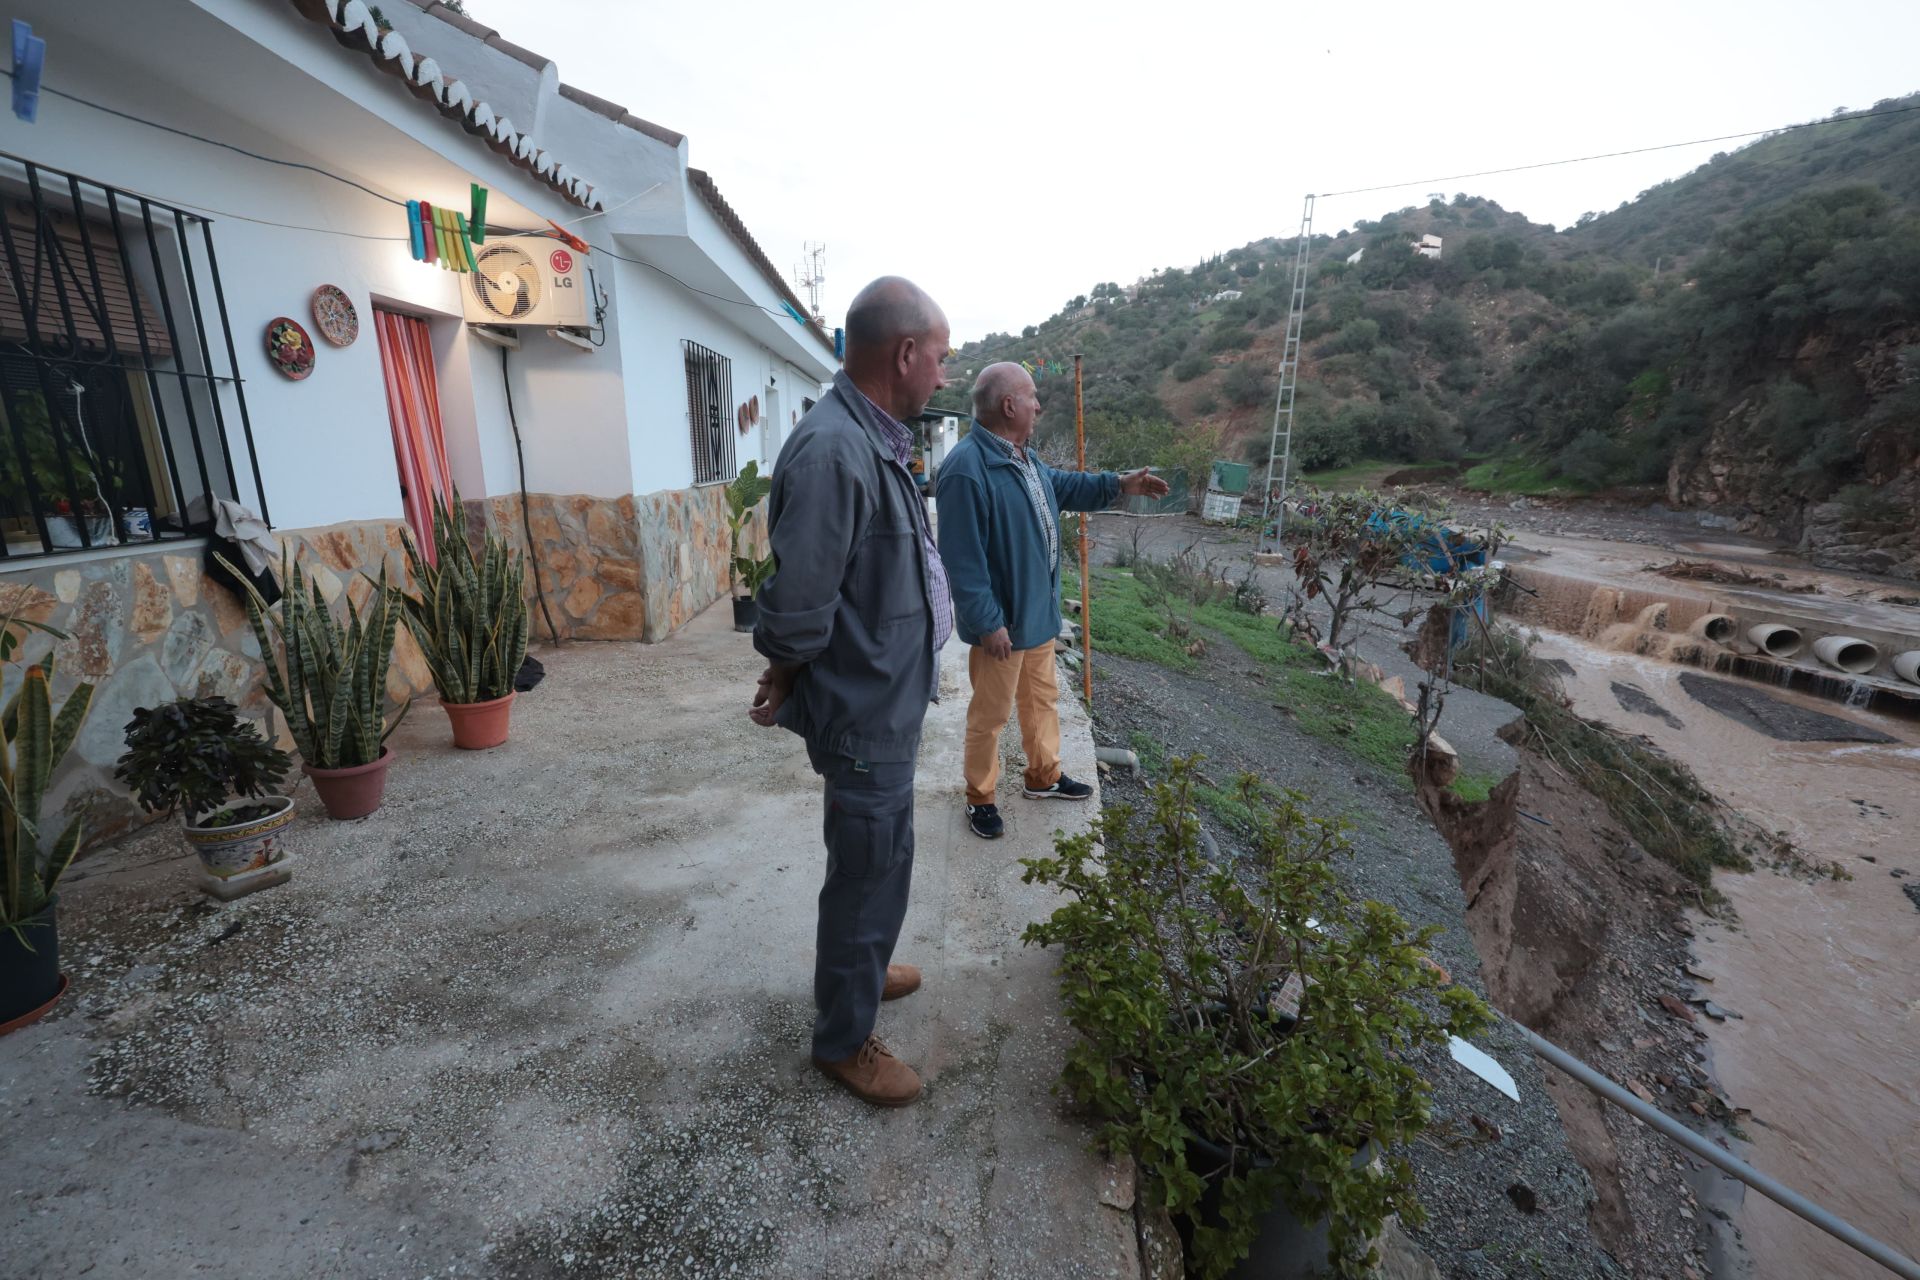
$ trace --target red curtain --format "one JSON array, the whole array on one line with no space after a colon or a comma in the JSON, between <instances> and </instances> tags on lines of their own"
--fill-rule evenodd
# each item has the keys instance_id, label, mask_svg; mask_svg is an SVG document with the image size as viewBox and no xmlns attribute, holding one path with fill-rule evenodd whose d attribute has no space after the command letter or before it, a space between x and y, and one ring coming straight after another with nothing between
<instances>
[{"instance_id":1,"label":"red curtain","mask_svg":"<svg viewBox=\"0 0 1920 1280\"><path fill-rule=\"evenodd\" d=\"M423 319L375 308L374 315L402 493L404 513L425 556L436 559L432 523L433 495L451 501L451 482L442 427L429 326Z\"/></svg>"}]
</instances>

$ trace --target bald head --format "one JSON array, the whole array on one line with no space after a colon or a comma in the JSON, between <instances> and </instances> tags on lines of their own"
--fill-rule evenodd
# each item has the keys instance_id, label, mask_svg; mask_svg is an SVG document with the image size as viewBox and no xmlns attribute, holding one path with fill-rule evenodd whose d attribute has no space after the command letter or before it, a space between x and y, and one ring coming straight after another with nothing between
<instances>
[{"instance_id":1,"label":"bald head","mask_svg":"<svg viewBox=\"0 0 1920 1280\"><path fill-rule=\"evenodd\" d=\"M856 295L847 312L845 371L862 392L902 422L919 415L934 392L946 385L942 371L951 334L945 314L924 290L903 277L887 276L871 282Z\"/></svg>"},{"instance_id":2,"label":"bald head","mask_svg":"<svg viewBox=\"0 0 1920 1280\"><path fill-rule=\"evenodd\" d=\"M986 366L977 377L972 394L973 414L985 428L1023 448L1032 435L1039 412L1038 398L1032 377L1019 363L1002 362Z\"/></svg>"},{"instance_id":3,"label":"bald head","mask_svg":"<svg viewBox=\"0 0 1920 1280\"><path fill-rule=\"evenodd\" d=\"M889 348L901 339L925 337L937 324L944 325L945 317L927 293L904 277L886 276L875 280L861 290L852 301L846 316L848 359L852 360L856 352L873 348Z\"/></svg>"}]
</instances>

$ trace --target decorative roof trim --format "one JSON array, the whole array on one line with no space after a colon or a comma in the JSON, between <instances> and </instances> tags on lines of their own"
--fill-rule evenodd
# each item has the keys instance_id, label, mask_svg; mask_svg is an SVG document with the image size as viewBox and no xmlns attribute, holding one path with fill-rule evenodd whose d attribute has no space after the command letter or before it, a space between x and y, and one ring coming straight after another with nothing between
<instances>
[{"instance_id":1,"label":"decorative roof trim","mask_svg":"<svg viewBox=\"0 0 1920 1280\"><path fill-rule=\"evenodd\" d=\"M366 53L378 68L403 79L415 96L431 103L443 115L485 140L488 146L577 205L594 211L606 206L589 181L561 165L485 102L476 100L466 84L443 73L435 59L414 53L396 29L381 30L365 0L292 0L296 8L309 19L326 26L342 46ZM545 68L547 61L497 37L495 33L436 4L426 10L529 66Z\"/></svg>"},{"instance_id":2,"label":"decorative roof trim","mask_svg":"<svg viewBox=\"0 0 1920 1280\"><path fill-rule=\"evenodd\" d=\"M689 182L700 194L703 201L728 231L731 237L773 286L779 295L802 317L807 317L805 327L832 352L833 340L821 324L812 317L747 229L744 223L720 193L711 176L705 170L689 167L687 171Z\"/></svg>"}]
</instances>

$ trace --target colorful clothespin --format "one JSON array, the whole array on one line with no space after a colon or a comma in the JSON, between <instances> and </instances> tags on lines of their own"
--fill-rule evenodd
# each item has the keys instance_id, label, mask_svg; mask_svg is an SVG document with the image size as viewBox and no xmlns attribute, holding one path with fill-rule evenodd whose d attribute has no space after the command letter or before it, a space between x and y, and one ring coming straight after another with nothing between
<instances>
[{"instance_id":1,"label":"colorful clothespin","mask_svg":"<svg viewBox=\"0 0 1920 1280\"><path fill-rule=\"evenodd\" d=\"M443 262L449 270L462 273L465 269L464 257L460 247L457 231L453 223L453 212L443 207L436 210Z\"/></svg>"},{"instance_id":2,"label":"colorful clothespin","mask_svg":"<svg viewBox=\"0 0 1920 1280\"><path fill-rule=\"evenodd\" d=\"M30 23L15 18L12 24L12 108L18 118L28 123L35 123L45 56L45 39L33 35Z\"/></svg>"},{"instance_id":3,"label":"colorful clothespin","mask_svg":"<svg viewBox=\"0 0 1920 1280\"><path fill-rule=\"evenodd\" d=\"M470 213L468 219L468 226L471 242L475 244L484 244L486 224L485 220L488 192L486 188L473 182L470 186Z\"/></svg>"},{"instance_id":4,"label":"colorful clothespin","mask_svg":"<svg viewBox=\"0 0 1920 1280\"><path fill-rule=\"evenodd\" d=\"M434 211L430 203L421 200L418 204L419 212L419 221L423 237L424 261L431 263L436 262L438 255L438 243L435 227Z\"/></svg>"},{"instance_id":5,"label":"colorful clothespin","mask_svg":"<svg viewBox=\"0 0 1920 1280\"><path fill-rule=\"evenodd\" d=\"M417 261L424 261L426 257L424 239L420 218L420 201L410 199L407 203L408 228L412 257Z\"/></svg>"},{"instance_id":6,"label":"colorful clothespin","mask_svg":"<svg viewBox=\"0 0 1920 1280\"><path fill-rule=\"evenodd\" d=\"M455 217L457 224L463 256L465 260L464 270L471 271L477 269L477 262L472 245L472 229L466 217L456 212Z\"/></svg>"},{"instance_id":7,"label":"colorful clothespin","mask_svg":"<svg viewBox=\"0 0 1920 1280\"><path fill-rule=\"evenodd\" d=\"M590 247L587 242L574 235L558 224L549 219L548 224L559 239L571 249L577 253L586 254L590 252Z\"/></svg>"}]
</instances>

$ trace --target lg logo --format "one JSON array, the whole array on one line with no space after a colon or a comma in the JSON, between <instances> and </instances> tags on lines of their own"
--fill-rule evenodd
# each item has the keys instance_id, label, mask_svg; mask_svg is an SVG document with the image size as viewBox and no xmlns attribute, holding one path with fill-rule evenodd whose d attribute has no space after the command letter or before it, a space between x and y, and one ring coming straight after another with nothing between
<instances>
[{"instance_id":1,"label":"lg logo","mask_svg":"<svg viewBox=\"0 0 1920 1280\"><path fill-rule=\"evenodd\" d=\"M565 275L573 269L573 257L565 248L555 248L550 255L550 266L555 273Z\"/></svg>"}]
</instances>

